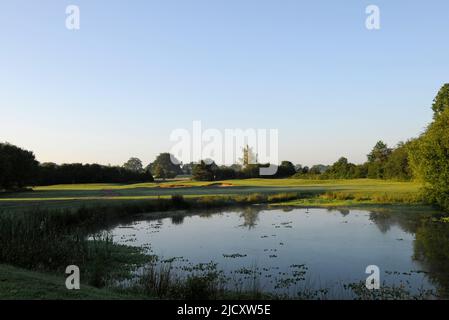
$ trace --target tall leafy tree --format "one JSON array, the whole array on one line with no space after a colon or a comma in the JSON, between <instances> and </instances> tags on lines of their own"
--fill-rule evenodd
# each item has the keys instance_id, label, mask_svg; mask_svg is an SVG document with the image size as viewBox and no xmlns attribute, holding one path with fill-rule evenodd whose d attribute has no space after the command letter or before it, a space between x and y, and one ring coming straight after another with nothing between
<instances>
[{"instance_id":1,"label":"tall leafy tree","mask_svg":"<svg viewBox=\"0 0 449 320\"><path fill-rule=\"evenodd\" d=\"M149 165L149 167L153 175L156 175L155 169L158 168L158 171L159 170L163 169L166 178L173 178L180 174L183 174L180 163L174 156L169 153L162 153L157 156L157 157L155 161Z\"/></svg>"},{"instance_id":2,"label":"tall leafy tree","mask_svg":"<svg viewBox=\"0 0 449 320\"><path fill-rule=\"evenodd\" d=\"M213 181L215 178L214 171L212 167L212 165L208 164L202 160L201 159L200 163L194 165L193 168L192 173L192 177L194 180L201 181Z\"/></svg>"},{"instance_id":3,"label":"tall leafy tree","mask_svg":"<svg viewBox=\"0 0 449 320\"><path fill-rule=\"evenodd\" d=\"M383 141L378 141L371 151L367 156L368 160L368 170L367 174L368 178L380 179L384 178L384 166L388 159L392 151Z\"/></svg>"},{"instance_id":4,"label":"tall leafy tree","mask_svg":"<svg viewBox=\"0 0 449 320\"><path fill-rule=\"evenodd\" d=\"M25 150L8 143L0 143L0 188L5 190L25 187L28 184L33 183L34 179L37 175L38 169L38 163L35 158L33 152Z\"/></svg>"},{"instance_id":5,"label":"tall leafy tree","mask_svg":"<svg viewBox=\"0 0 449 320\"><path fill-rule=\"evenodd\" d=\"M385 162L392 151L383 141L378 141L374 147L373 148L370 154L367 155L369 163L370 162Z\"/></svg>"},{"instance_id":6,"label":"tall leafy tree","mask_svg":"<svg viewBox=\"0 0 449 320\"><path fill-rule=\"evenodd\" d=\"M296 172L295 167L292 162L288 161L282 161L276 173L276 177L288 177L293 176Z\"/></svg>"},{"instance_id":7,"label":"tall leafy tree","mask_svg":"<svg viewBox=\"0 0 449 320\"><path fill-rule=\"evenodd\" d=\"M158 178L165 180L167 177L166 173L162 165L158 163L157 163L154 168L154 175L157 179Z\"/></svg>"},{"instance_id":8,"label":"tall leafy tree","mask_svg":"<svg viewBox=\"0 0 449 320\"><path fill-rule=\"evenodd\" d=\"M392 152L388 158L384 166L384 178L389 179L407 180L411 179L411 170L409 165L409 161L408 148L410 144L409 142L406 143L400 142L397 146Z\"/></svg>"},{"instance_id":9,"label":"tall leafy tree","mask_svg":"<svg viewBox=\"0 0 449 320\"><path fill-rule=\"evenodd\" d=\"M440 112L442 113L437 114L434 120L423 134L411 144L409 155L412 169L415 177L421 180L426 184L425 193L429 201L436 203L446 210L449 210L449 107Z\"/></svg>"},{"instance_id":10,"label":"tall leafy tree","mask_svg":"<svg viewBox=\"0 0 449 320\"><path fill-rule=\"evenodd\" d=\"M338 161L333 164L326 172L326 176L330 178L343 179L353 178L354 173L355 169L356 166L352 163L349 162L347 158L343 157L341 157Z\"/></svg>"},{"instance_id":11,"label":"tall leafy tree","mask_svg":"<svg viewBox=\"0 0 449 320\"><path fill-rule=\"evenodd\" d=\"M142 172L143 170L143 165L141 160L135 157L130 158L123 166L126 169L135 172Z\"/></svg>"},{"instance_id":12,"label":"tall leafy tree","mask_svg":"<svg viewBox=\"0 0 449 320\"><path fill-rule=\"evenodd\" d=\"M425 183L425 194L428 201L433 202L437 204L444 209L449 211L449 110L448 105L449 89L449 85L445 84L438 93L435 99L432 108L434 112L434 120L420 137L412 142L409 149L409 158L414 177Z\"/></svg>"},{"instance_id":13,"label":"tall leafy tree","mask_svg":"<svg viewBox=\"0 0 449 320\"><path fill-rule=\"evenodd\" d=\"M442 87L437 94L435 98L432 107L433 112L434 110L434 117L436 117L441 114L444 110L449 108L449 83L445 83Z\"/></svg>"}]
</instances>

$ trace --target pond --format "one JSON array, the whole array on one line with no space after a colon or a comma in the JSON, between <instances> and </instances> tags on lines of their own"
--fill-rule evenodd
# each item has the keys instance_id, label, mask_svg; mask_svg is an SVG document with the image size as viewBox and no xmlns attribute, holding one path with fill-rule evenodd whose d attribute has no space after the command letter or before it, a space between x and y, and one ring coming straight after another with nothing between
<instances>
[{"instance_id":1,"label":"pond","mask_svg":"<svg viewBox=\"0 0 449 320\"><path fill-rule=\"evenodd\" d=\"M253 206L212 212L186 213L175 213L170 217L154 220L141 215L132 222L119 224L108 229L116 243L151 248L148 252L164 259L170 259L180 272L187 272L183 266L212 262L228 276L237 282L252 279L248 274L257 275L257 285L265 292L288 292L300 289L317 290L326 288L333 298L345 298L349 296L343 288L344 284L364 282L369 275L366 271L367 266L374 265L379 268L381 285L402 286L414 294L423 290L433 290L441 296L447 293L447 276L449 269L448 248L449 236L448 223L436 222L428 212L400 210L340 210L291 208L272 208Z\"/></svg>"}]
</instances>

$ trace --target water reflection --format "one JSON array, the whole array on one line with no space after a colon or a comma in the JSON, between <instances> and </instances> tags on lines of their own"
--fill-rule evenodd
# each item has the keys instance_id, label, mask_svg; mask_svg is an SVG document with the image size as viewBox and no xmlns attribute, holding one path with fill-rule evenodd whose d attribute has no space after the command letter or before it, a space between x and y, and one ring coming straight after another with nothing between
<instances>
[{"instance_id":1,"label":"water reflection","mask_svg":"<svg viewBox=\"0 0 449 320\"><path fill-rule=\"evenodd\" d=\"M184 221L184 215L180 214L178 215L173 215L171 218L171 220L172 224L177 225L179 225L183 223Z\"/></svg>"},{"instance_id":2,"label":"water reflection","mask_svg":"<svg viewBox=\"0 0 449 320\"><path fill-rule=\"evenodd\" d=\"M439 294L445 297L449 297L449 223L444 223L440 222L435 219L427 219L422 221L418 228L416 230L416 238L414 248L414 258L422 263L426 268L429 273L429 277L433 283L438 284L440 289Z\"/></svg>"},{"instance_id":3,"label":"water reflection","mask_svg":"<svg viewBox=\"0 0 449 320\"><path fill-rule=\"evenodd\" d=\"M240 213L240 217L243 218L244 222L243 221L242 227L247 227L245 228L251 229L255 227L259 218L258 217L261 210L261 209L255 206L246 207L239 210L237 211Z\"/></svg>"},{"instance_id":4,"label":"water reflection","mask_svg":"<svg viewBox=\"0 0 449 320\"><path fill-rule=\"evenodd\" d=\"M378 264L386 271L391 271L395 278L412 272L417 286L423 281L423 285L427 282L434 285L441 297L449 297L449 223L441 223L441 213L426 209L420 210L411 208L393 209L303 209L284 207L272 209L261 206L252 206L230 210L207 211L195 213L181 212L165 213L169 218L160 219L157 232L147 233L151 227L151 216L135 218L133 225L136 229L132 233L138 240L135 245L150 244L157 254L168 256L183 256L196 262L216 261L225 268L246 266L255 263L267 270L281 270L297 263L304 263L309 266L310 272L325 283L335 278L354 280L355 274L360 280L365 278L363 266L371 263ZM127 238L123 226L131 222L127 221L110 226L109 230L118 238ZM231 260L229 256L240 257Z\"/></svg>"},{"instance_id":5,"label":"water reflection","mask_svg":"<svg viewBox=\"0 0 449 320\"><path fill-rule=\"evenodd\" d=\"M370 212L370 219L374 222L381 232L385 233L394 225L399 225L401 229L415 235L415 239L413 247L413 259L420 263L426 271L430 280L438 289L439 296L449 298L449 223L442 222L442 213L428 211L418 213L412 212L391 210L389 211L374 211Z\"/></svg>"}]
</instances>

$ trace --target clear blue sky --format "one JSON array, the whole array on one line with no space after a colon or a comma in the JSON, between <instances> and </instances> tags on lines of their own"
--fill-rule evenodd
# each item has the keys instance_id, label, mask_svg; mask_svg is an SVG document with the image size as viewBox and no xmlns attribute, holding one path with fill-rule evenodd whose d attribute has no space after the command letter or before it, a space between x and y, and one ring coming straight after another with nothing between
<instances>
[{"instance_id":1,"label":"clear blue sky","mask_svg":"<svg viewBox=\"0 0 449 320\"><path fill-rule=\"evenodd\" d=\"M192 120L201 120L205 128L278 128L280 136L280 158L303 164L332 163L344 154L352 162L362 162L377 140L382 139L390 145L418 135L431 119L431 103L440 86L449 80L449 0L412 1L407 0L329 0L325 1L273 0L165 0L155 1L51 0L33 1L2 1L0 8L0 139L34 151L39 161L70 162L91 162L121 164L134 155L149 163L159 153L170 149L169 134L175 128L191 128ZM381 12L381 31L368 31L365 27L365 7L370 4L379 5ZM81 12L81 30L72 32L65 28L65 7L70 4L79 5Z\"/></svg>"}]
</instances>

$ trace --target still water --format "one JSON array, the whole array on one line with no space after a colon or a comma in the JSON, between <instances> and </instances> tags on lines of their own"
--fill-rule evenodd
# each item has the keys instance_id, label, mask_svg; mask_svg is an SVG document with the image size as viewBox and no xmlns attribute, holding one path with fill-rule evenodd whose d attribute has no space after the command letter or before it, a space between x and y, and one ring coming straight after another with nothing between
<instances>
[{"instance_id":1,"label":"still water","mask_svg":"<svg viewBox=\"0 0 449 320\"><path fill-rule=\"evenodd\" d=\"M275 209L253 206L245 208L185 215L176 212L173 217L154 220L142 216L131 222L118 225L109 229L116 243L151 248L149 252L165 259L175 258L174 263L180 266L212 262L217 263L217 268L234 277L242 277L248 269L258 274L258 284L262 290L276 292L280 280L301 275L301 285L295 282L294 287L302 286L311 289L326 288L341 296L343 284L365 281L368 276L365 269L371 264L380 268L380 283L392 286L404 286L413 293L426 288L444 293L449 265L447 260L448 224L433 223L429 213L394 211L341 210L284 208Z\"/></svg>"}]
</instances>

